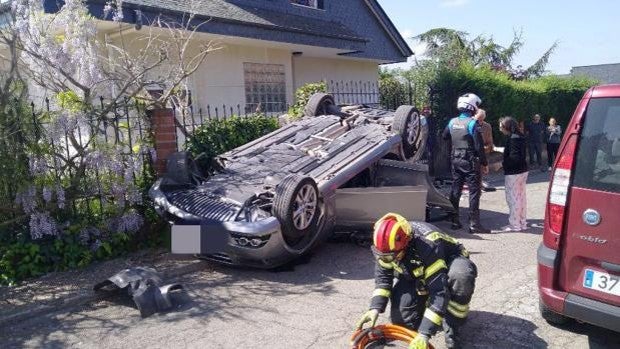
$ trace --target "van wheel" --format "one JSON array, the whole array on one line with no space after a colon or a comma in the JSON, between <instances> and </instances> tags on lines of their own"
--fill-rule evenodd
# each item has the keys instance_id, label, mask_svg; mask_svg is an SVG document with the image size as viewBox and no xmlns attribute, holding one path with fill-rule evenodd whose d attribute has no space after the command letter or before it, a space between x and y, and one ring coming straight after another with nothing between
<instances>
[{"instance_id":1,"label":"van wheel","mask_svg":"<svg viewBox=\"0 0 620 349\"><path fill-rule=\"evenodd\" d=\"M571 319L555 312L545 305L539 299L539 309L542 317L549 323L555 325L563 325L569 322Z\"/></svg>"}]
</instances>

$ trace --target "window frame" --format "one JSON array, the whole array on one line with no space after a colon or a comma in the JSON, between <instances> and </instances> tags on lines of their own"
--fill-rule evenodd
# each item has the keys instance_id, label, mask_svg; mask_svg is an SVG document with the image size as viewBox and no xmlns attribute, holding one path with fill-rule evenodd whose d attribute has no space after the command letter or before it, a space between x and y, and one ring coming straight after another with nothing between
<instances>
[{"instance_id":1,"label":"window frame","mask_svg":"<svg viewBox=\"0 0 620 349\"><path fill-rule=\"evenodd\" d=\"M253 112L260 106L263 113L277 113L286 111L287 105L287 92L286 68L284 64L271 63L243 62L244 87L245 97L245 113ZM277 86L279 91L274 92L274 86Z\"/></svg>"},{"instance_id":2,"label":"window frame","mask_svg":"<svg viewBox=\"0 0 620 349\"><path fill-rule=\"evenodd\" d=\"M325 9L324 0L308 0L314 3L314 5L306 5L294 2L296 0L289 0L290 4L296 6L309 9L320 10L324 11Z\"/></svg>"}]
</instances>

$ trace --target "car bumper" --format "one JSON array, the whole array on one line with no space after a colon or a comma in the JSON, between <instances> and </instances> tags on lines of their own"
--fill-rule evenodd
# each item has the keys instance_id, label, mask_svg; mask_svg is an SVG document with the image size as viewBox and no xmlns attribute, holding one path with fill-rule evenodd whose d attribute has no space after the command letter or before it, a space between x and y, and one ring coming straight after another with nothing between
<instances>
[{"instance_id":1,"label":"car bumper","mask_svg":"<svg viewBox=\"0 0 620 349\"><path fill-rule=\"evenodd\" d=\"M620 332L620 307L572 294L559 290L554 287L554 281L555 269L557 265L557 251L544 246L541 242L537 253L538 261L538 271L539 293L541 302L556 313L581 321L605 328Z\"/></svg>"},{"instance_id":2,"label":"car bumper","mask_svg":"<svg viewBox=\"0 0 620 349\"><path fill-rule=\"evenodd\" d=\"M199 226L193 222L185 222L179 221L173 224L171 240L173 254L196 254L202 258L216 261L224 264L249 266L263 268L272 268L285 263L294 257L293 253L287 249L283 238L278 220L273 216L257 222L223 222L203 221ZM191 233L192 229L196 233Z\"/></svg>"},{"instance_id":3,"label":"car bumper","mask_svg":"<svg viewBox=\"0 0 620 349\"><path fill-rule=\"evenodd\" d=\"M156 211L172 224L172 254L198 254L200 258L207 259L230 265L241 265L262 268L272 268L283 264L294 258L296 254L288 249L284 241L279 222L274 216L255 222L239 222L231 221L227 222L206 220L186 212L170 203L160 188L162 179L159 179L153 186L149 193L154 202Z\"/></svg>"},{"instance_id":4,"label":"car bumper","mask_svg":"<svg viewBox=\"0 0 620 349\"><path fill-rule=\"evenodd\" d=\"M562 314L568 317L572 318L618 332L620 332L620 307L572 294L568 294L566 298L564 310Z\"/></svg>"}]
</instances>

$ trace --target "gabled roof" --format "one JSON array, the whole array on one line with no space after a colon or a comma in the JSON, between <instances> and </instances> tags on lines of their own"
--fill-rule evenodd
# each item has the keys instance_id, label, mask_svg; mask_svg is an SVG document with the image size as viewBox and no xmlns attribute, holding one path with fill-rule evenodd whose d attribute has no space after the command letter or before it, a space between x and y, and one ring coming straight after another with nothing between
<instances>
[{"instance_id":1,"label":"gabled roof","mask_svg":"<svg viewBox=\"0 0 620 349\"><path fill-rule=\"evenodd\" d=\"M124 22L134 23L137 17L135 10L140 10L143 18L153 18L161 14L173 18L181 18L188 13L196 14L196 19L209 21L200 30L209 33L307 45L336 48L344 50L344 54L358 57L379 59L385 62L403 61L413 53L380 5L377 0L340 0L329 4L330 11L304 11L291 5L288 1L244 0L123 0ZM98 18L104 18L103 9L108 0L85 0L92 14ZM63 0L41 0L47 13L57 12Z\"/></svg>"},{"instance_id":2,"label":"gabled roof","mask_svg":"<svg viewBox=\"0 0 620 349\"><path fill-rule=\"evenodd\" d=\"M206 17L219 21L243 23L249 25L294 32L302 32L320 36L341 38L351 40L366 41L360 37L352 30L340 22L334 21L328 21L253 7L239 5L221 0L196 1L192 2L181 0L124 0L124 5L131 4L156 9L185 13L193 13L201 17Z\"/></svg>"}]
</instances>

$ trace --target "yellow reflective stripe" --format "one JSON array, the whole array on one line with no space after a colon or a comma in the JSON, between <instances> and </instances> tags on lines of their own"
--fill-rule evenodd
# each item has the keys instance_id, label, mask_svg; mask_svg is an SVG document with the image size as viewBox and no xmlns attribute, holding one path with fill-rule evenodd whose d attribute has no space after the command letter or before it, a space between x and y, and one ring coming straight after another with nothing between
<instances>
[{"instance_id":1,"label":"yellow reflective stripe","mask_svg":"<svg viewBox=\"0 0 620 349\"><path fill-rule=\"evenodd\" d=\"M403 271L403 269L397 264L393 262L392 265L393 268L397 273L404 274Z\"/></svg>"},{"instance_id":2,"label":"yellow reflective stripe","mask_svg":"<svg viewBox=\"0 0 620 349\"><path fill-rule=\"evenodd\" d=\"M395 249L395 244L396 240L397 232L400 227L400 222L396 222L398 223L394 224L390 232L389 239L389 247L391 251L394 251Z\"/></svg>"},{"instance_id":3,"label":"yellow reflective stripe","mask_svg":"<svg viewBox=\"0 0 620 349\"><path fill-rule=\"evenodd\" d=\"M461 311L455 308L449 304L447 308L447 311L455 317L463 319L467 317L469 311Z\"/></svg>"},{"instance_id":4,"label":"yellow reflective stripe","mask_svg":"<svg viewBox=\"0 0 620 349\"><path fill-rule=\"evenodd\" d=\"M391 291L386 289L375 289L372 295L373 297L378 296L380 296L389 298L391 294Z\"/></svg>"},{"instance_id":5,"label":"yellow reflective stripe","mask_svg":"<svg viewBox=\"0 0 620 349\"><path fill-rule=\"evenodd\" d=\"M439 326L442 324L442 320L443 320L442 316L441 316L433 311L429 308L427 308L424 313L424 317L428 319L435 324Z\"/></svg>"},{"instance_id":6,"label":"yellow reflective stripe","mask_svg":"<svg viewBox=\"0 0 620 349\"><path fill-rule=\"evenodd\" d=\"M463 257L467 257L468 258L470 254L469 253L467 249L463 247L461 251L461 254Z\"/></svg>"},{"instance_id":7,"label":"yellow reflective stripe","mask_svg":"<svg viewBox=\"0 0 620 349\"><path fill-rule=\"evenodd\" d=\"M439 259L436 261L428 267L426 268L425 273L425 279L427 279L434 274L443 268L447 269L447 265L443 259Z\"/></svg>"},{"instance_id":8,"label":"yellow reflective stripe","mask_svg":"<svg viewBox=\"0 0 620 349\"><path fill-rule=\"evenodd\" d=\"M469 305L467 304L464 305L456 302L454 301L449 301L448 306L455 308L455 309L460 311L465 312L469 311Z\"/></svg>"},{"instance_id":9,"label":"yellow reflective stripe","mask_svg":"<svg viewBox=\"0 0 620 349\"><path fill-rule=\"evenodd\" d=\"M450 236L446 234L439 232L433 232L425 236L427 239L434 242L435 241L439 239L441 239L454 244L459 244L458 240L457 240Z\"/></svg>"},{"instance_id":10,"label":"yellow reflective stripe","mask_svg":"<svg viewBox=\"0 0 620 349\"><path fill-rule=\"evenodd\" d=\"M422 266L415 269L413 269L412 273L415 277L419 277L424 274L424 267Z\"/></svg>"},{"instance_id":11,"label":"yellow reflective stripe","mask_svg":"<svg viewBox=\"0 0 620 349\"><path fill-rule=\"evenodd\" d=\"M378 260L379 265L384 268L387 269L393 269L393 265L392 263L388 263L381 261L383 260Z\"/></svg>"}]
</instances>

